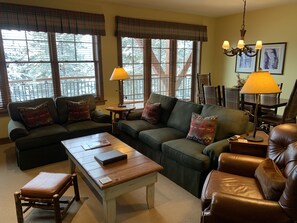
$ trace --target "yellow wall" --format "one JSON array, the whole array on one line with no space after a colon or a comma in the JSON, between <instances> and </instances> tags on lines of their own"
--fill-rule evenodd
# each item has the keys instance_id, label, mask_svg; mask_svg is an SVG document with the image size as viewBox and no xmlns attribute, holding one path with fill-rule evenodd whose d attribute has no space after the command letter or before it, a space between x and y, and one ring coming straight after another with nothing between
<instances>
[{"instance_id":1,"label":"yellow wall","mask_svg":"<svg viewBox=\"0 0 297 223\"><path fill-rule=\"evenodd\" d=\"M297 71L296 57L295 53L297 52L297 31L296 27L297 15L297 3L289 5L246 13L246 28L247 32L245 38L245 42L247 43L255 44L257 40L261 40L265 43L287 42L286 54L283 75L272 75L277 83L283 83L283 92L281 97L288 98L290 94L296 79L297 79ZM218 18L216 22L215 57L216 63L214 69L216 82L228 86L232 86L236 84L235 62L236 58L234 57L227 57L221 52L223 51L221 47L224 40L229 40L231 46L236 47L237 42L240 37L239 31L242 23L242 14L235 15ZM248 74L239 74L243 77L247 77Z\"/></svg>"},{"instance_id":2,"label":"yellow wall","mask_svg":"<svg viewBox=\"0 0 297 223\"><path fill-rule=\"evenodd\" d=\"M110 76L113 70L117 65L117 43L115 35L114 37L115 25L115 16L121 16L138 18L158 20L194 24L206 25L208 28L208 33L209 41L203 45L202 49L203 51L203 55L201 69L202 72L212 72L214 53L214 42L215 36L214 31L215 23L215 19L206 17L198 16L148 9L132 7L128 7L123 5L102 3L97 0L88 0L87 2L79 0L42 0L44 1L36 0L16 0L4 1L0 0L0 2L7 2L12 3L33 5L38 6L55 8L105 14L106 36L102 37L102 57L104 81L104 93L107 105L118 103L118 94L116 90L118 89L118 83L109 81ZM8 137L7 129L8 117L0 117L0 138L4 138ZM106 112L103 105L101 109Z\"/></svg>"}]
</instances>

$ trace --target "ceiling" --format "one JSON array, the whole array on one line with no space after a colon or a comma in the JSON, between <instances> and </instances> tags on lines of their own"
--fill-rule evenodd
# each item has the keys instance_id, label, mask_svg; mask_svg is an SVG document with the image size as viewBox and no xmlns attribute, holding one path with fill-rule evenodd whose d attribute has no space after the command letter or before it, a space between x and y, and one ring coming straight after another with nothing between
<instances>
[{"instance_id":1,"label":"ceiling","mask_svg":"<svg viewBox=\"0 0 297 223\"><path fill-rule=\"evenodd\" d=\"M243 11L243 0L101 0L102 2L115 3L131 6L142 7L164 10L176 12L186 13L204 16L214 17L218 17L240 13ZM246 10L251 11L283 5L293 3L297 3L297 0L246 0Z\"/></svg>"}]
</instances>

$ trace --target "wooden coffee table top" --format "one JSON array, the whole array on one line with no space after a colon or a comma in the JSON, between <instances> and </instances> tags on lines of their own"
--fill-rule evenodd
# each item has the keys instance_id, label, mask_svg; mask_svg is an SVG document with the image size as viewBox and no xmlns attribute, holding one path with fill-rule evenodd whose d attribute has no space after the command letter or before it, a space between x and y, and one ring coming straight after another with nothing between
<instances>
[{"instance_id":1,"label":"wooden coffee table top","mask_svg":"<svg viewBox=\"0 0 297 223\"><path fill-rule=\"evenodd\" d=\"M101 133L62 141L68 155L71 160L82 168L83 168L86 174L103 190L112 186L146 175L150 173L161 171L163 167L153 161L132 148L115 137L108 133ZM100 153L108 151L114 149L127 154L128 158L125 160L119 161L109 164L103 166L94 159L94 156ZM107 139L112 145L89 150L85 150L81 145L86 143L97 142L101 139ZM106 176L111 177L112 182L106 184L102 184L99 179Z\"/></svg>"}]
</instances>

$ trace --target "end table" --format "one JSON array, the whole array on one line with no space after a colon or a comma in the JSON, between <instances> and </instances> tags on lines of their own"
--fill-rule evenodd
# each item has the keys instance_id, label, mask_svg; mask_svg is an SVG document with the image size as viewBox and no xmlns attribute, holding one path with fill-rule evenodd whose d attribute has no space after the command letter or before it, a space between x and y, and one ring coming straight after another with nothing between
<instances>
[{"instance_id":1,"label":"end table","mask_svg":"<svg viewBox=\"0 0 297 223\"><path fill-rule=\"evenodd\" d=\"M245 138L243 138L247 135L245 134L240 135L240 138L235 140L229 140L230 150L233 153L243 154L261 157L266 157L266 155L268 144L268 135L263 131L257 131L257 135L263 138L263 141L261 142L254 142L245 140ZM249 133L252 134L254 133Z\"/></svg>"}]
</instances>

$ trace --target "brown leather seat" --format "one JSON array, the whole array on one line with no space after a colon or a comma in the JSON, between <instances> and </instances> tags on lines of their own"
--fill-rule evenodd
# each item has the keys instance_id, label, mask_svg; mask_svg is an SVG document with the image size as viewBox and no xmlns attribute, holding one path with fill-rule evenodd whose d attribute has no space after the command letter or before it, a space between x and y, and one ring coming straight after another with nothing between
<instances>
[{"instance_id":1,"label":"brown leather seat","mask_svg":"<svg viewBox=\"0 0 297 223\"><path fill-rule=\"evenodd\" d=\"M222 153L219 159L219 163L218 170L214 170L209 173L203 187L201 198L201 202L202 211L201 222L207 223L211 222L222 223L252 223L262 222L293 223L297 221L297 128L297 124L284 124L274 127L270 134L267 153L267 157L274 161L276 165L281 172L285 181L285 188L280 193L280 198L276 200L266 198L266 195L259 182L259 176L255 178L255 172L258 167L267 158L256 157L240 154Z\"/></svg>"}]
</instances>

